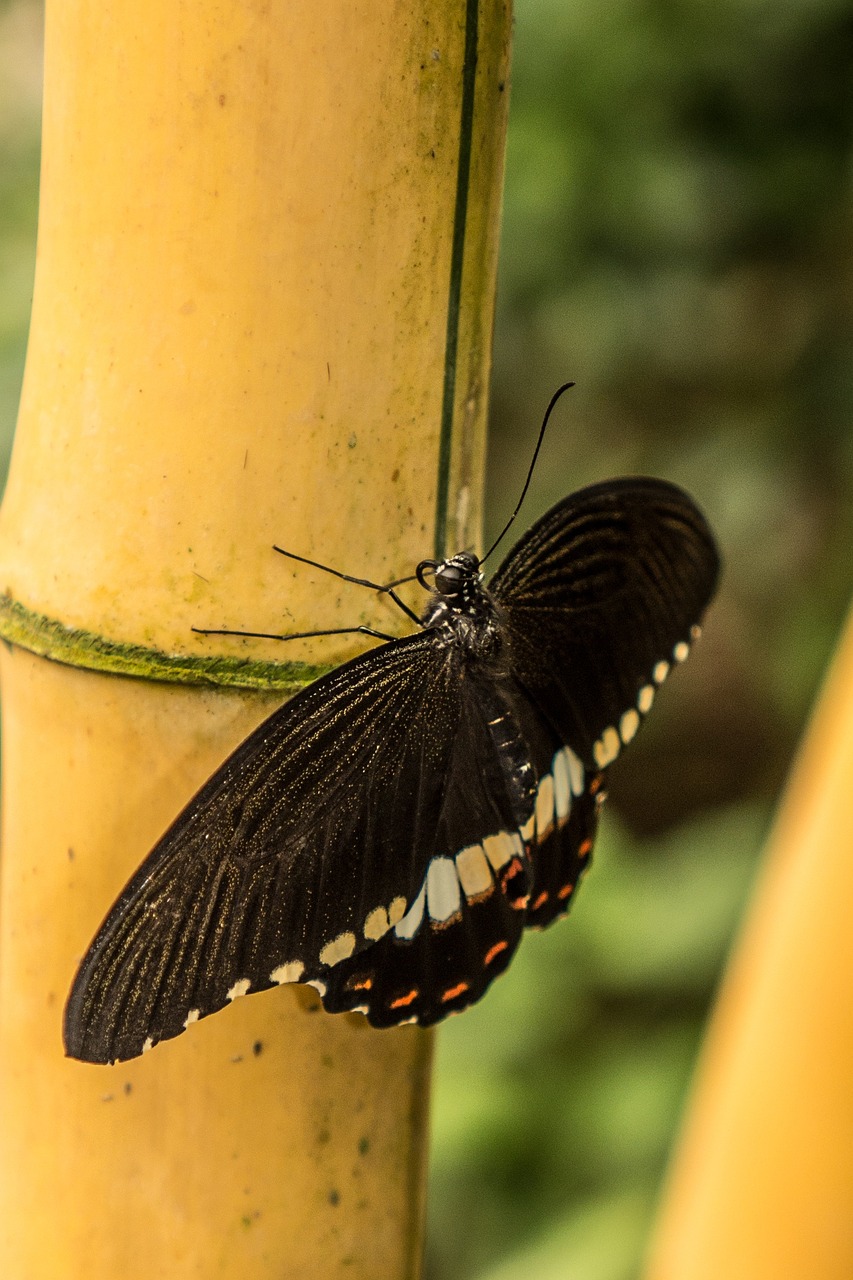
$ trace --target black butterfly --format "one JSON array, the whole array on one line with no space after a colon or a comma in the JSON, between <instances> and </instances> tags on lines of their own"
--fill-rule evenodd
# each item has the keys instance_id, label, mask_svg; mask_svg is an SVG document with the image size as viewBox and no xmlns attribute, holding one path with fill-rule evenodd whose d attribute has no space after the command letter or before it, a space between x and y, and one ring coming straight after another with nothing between
<instances>
[{"instance_id":1,"label":"black butterfly","mask_svg":"<svg viewBox=\"0 0 853 1280\"><path fill-rule=\"evenodd\" d=\"M525 926L542 927L566 912L590 858L606 769L634 736L671 666L684 660L716 583L719 561L710 529L690 497L668 482L628 477L591 486L564 499L528 530L485 588L478 558L469 552L418 565L417 577L431 593L417 633L373 648L305 689L272 715L219 768L167 831L113 906L77 972L64 1017L67 1053L96 1063L132 1058L244 994L295 981L315 986L328 1012L361 1011L373 1025L432 1024L476 1001L511 959Z\"/></svg>"}]
</instances>

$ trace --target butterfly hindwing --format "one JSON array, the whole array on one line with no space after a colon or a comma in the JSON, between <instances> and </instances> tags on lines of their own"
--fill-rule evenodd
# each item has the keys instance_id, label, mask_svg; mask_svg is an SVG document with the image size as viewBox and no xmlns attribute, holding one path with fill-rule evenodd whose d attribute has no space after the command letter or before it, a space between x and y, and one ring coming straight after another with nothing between
<instances>
[{"instance_id":1,"label":"butterfly hindwing","mask_svg":"<svg viewBox=\"0 0 853 1280\"><path fill-rule=\"evenodd\" d=\"M521 728L515 686L495 673L472 666L461 694L463 710L443 802L436 824L436 854L429 863L415 905L406 920L363 953L336 966L324 984L323 1004L331 1012L359 1009L374 1026L386 1027L413 1020L427 1026L479 999L496 976L506 968L521 938L532 881L530 834L537 773Z\"/></svg>"},{"instance_id":2,"label":"butterfly hindwing","mask_svg":"<svg viewBox=\"0 0 853 1280\"><path fill-rule=\"evenodd\" d=\"M511 678L495 676L490 690L471 673L476 706L488 706L489 696L499 698L505 722L524 744L523 758L530 763L535 785L517 832L496 833L482 815L483 800L502 782L481 772L485 756L482 743L461 743L451 774L442 821L451 828L441 836L440 847L460 849L455 861L459 883L453 914L436 922L419 903L416 930L391 931L372 948L336 966L321 994L325 1008L331 1012L359 1010L378 1028L414 1021L427 1026L474 1003L510 962L525 926L541 928L568 910L590 860L602 792L603 773L586 769L571 748L563 746L527 695ZM471 829L492 833L475 844L467 844ZM511 755L505 743L501 755L505 775ZM525 765L518 759L514 769L520 773Z\"/></svg>"},{"instance_id":3,"label":"butterfly hindwing","mask_svg":"<svg viewBox=\"0 0 853 1280\"><path fill-rule=\"evenodd\" d=\"M542 928L569 910L575 898L580 882L590 863L601 803L604 798L604 773L596 768L587 768L571 746L562 743L553 728L520 687L516 686L514 703L515 713L537 776L537 784L532 815L523 832L529 846L533 876L525 918L527 927Z\"/></svg>"},{"instance_id":4,"label":"butterfly hindwing","mask_svg":"<svg viewBox=\"0 0 853 1280\"><path fill-rule=\"evenodd\" d=\"M537 836L532 852L533 878L525 920L527 927L543 928L568 911L573 903L582 879L589 867L597 829L600 803L603 799L603 776L600 772L586 775L584 788L578 794L570 793L564 805L562 795L555 796L554 817L549 821L543 818L541 830L537 819ZM565 769L566 755L572 749L568 748L555 754L550 777L556 779ZM551 785L547 784L540 794L544 800L551 799ZM540 801L540 814L544 807Z\"/></svg>"},{"instance_id":5,"label":"butterfly hindwing","mask_svg":"<svg viewBox=\"0 0 853 1280\"><path fill-rule=\"evenodd\" d=\"M491 842L498 855L509 860L496 870L488 861L489 844L466 847L454 861L459 888L457 908L446 921L433 921L425 910L418 928L410 937L401 937L393 930L369 950L333 969L321 999L329 1012L356 1011L364 1013L373 1026L386 1027L413 1021L428 1026L478 1000L511 960L523 932L529 884L521 840L514 844L493 837Z\"/></svg>"}]
</instances>

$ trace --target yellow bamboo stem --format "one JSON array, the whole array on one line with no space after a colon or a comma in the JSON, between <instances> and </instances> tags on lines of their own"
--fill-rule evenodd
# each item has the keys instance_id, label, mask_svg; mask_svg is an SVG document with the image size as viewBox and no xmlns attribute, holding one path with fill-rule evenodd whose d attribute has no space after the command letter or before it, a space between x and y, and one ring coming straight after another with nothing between
<instances>
[{"instance_id":1,"label":"yellow bamboo stem","mask_svg":"<svg viewBox=\"0 0 853 1280\"><path fill-rule=\"evenodd\" d=\"M63 1059L61 1009L77 960L124 881L194 789L286 691L357 649L348 639L290 645L196 637L192 625L291 631L362 623L400 630L401 618L386 600L275 556L272 543L378 581L402 574L444 542L468 546L477 540L505 115L509 20L507 0L414 0L390 7L363 0L150 0L145 8L96 0L47 0L40 252L26 377L10 480L0 519L0 631L17 646L3 655L4 776L0 1002L0 1274L19 1280L132 1280L136 1277L410 1277L419 1269L431 1037L415 1028L376 1033L359 1018L331 1018L295 988L246 999L136 1062L101 1069Z\"/></svg>"},{"instance_id":2,"label":"yellow bamboo stem","mask_svg":"<svg viewBox=\"0 0 853 1280\"><path fill-rule=\"evenodd\" d=\"M718 1002L651 1253L647 1276L654 1280L847 1280L853 1272L853 933L850 923L853 875L853 618L847 628L790 783L770 844L765 870Z\"/></svg>"}]
</instances>

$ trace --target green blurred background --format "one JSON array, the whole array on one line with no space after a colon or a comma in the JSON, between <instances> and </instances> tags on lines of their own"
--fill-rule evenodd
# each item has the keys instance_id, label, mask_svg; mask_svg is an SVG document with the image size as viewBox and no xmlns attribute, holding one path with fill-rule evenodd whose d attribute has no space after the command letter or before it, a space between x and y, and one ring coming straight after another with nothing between
<instances>
[{"instance_id":1,"label":"green blurred background","mask_svg":"<svg viewBox=\"0 0 853 1280\"><path fill-rule=\"evenodd\" d=\"M836 0L518 0L489 463L489 529L496 532L519 490L542 412L555 385L571 377L578 385L560 404L525 513L525 523L570 489L607 475L638 471L670 477L694 492L720 534L727 574L701 645L664 690L644 734L614 771L594 868L568 922L527 940L510 971L481 1004L440 1032L435 1108L427 1280L629 1280L636 1276L662 1176L721 966L749 894L774 804L843 618L852 580L853 468L851 329L853 2ZM0 0L0 468L5 472L21 380L32 279L37 202L41 4L35 0Z\"/></svg>"}]
</instances>

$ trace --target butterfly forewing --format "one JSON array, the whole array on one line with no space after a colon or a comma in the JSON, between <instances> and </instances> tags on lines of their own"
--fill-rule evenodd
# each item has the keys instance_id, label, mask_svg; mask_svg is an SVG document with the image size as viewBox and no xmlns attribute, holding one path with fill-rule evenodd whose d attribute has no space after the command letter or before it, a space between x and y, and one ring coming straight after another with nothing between
<instances>
[{"instance_id":1,"label":"butterfly forewing","mask_svg":"<svg viewBox=\"0 0 853 1280\"><path fill-rule=\"evenodd\" d=\"M690 497L673 485L655 479L629 478L592 486L564 499L529 530L496 573L489 587L501 607L513 672L564 743L570 745L589 768L607 766L633 737L668 671L685 657L715 587L719 569L717 550L707 524Z\"/></svg>"},{"instance_id":2,"label":"butterfly forewing","mask_svg":"<svg viewBox=\"0 0 853 1280\"><path fill-rule=\"evenodd\" d=\"M183 811L126 888L102 926L75 979L66 1014L66 1044L73 1056L102 1062L132 1057L241 995L287 981L315 981L322 989L336 965L368 948L404 919L421 896L421 920L444 927L454 889L440 877L455 866L455 853L482 836L515 831L529 809L506 773L487 720L489 703L477 699L456 651L436 646L427 632L370 652L315 684L284 706L242 744Z\"/></svg>"}]
</instances>

